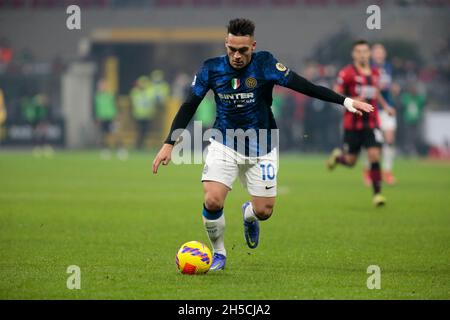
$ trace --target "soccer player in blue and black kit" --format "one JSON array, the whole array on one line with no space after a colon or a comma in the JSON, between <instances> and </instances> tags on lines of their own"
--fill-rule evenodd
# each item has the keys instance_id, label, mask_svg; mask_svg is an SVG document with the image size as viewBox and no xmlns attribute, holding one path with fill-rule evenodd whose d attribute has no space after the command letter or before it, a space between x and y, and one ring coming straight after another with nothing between
<instances>
[{"instance_id":1,"label":"soccer player in blue and black kit","mask_svg":"<svg viewBox=\"0 0 450 320\"><path fill-rule=\"evenodd\" d=\"M387 53L385 48L382 44L378 43L372 46L372 65L378 68L380 73L380 78L379 82L380 92L387 104L392 107L388 113L383 109L379 110L380 124L380 129L382 130L384 138L383 153L383 181L388 184L395 184L396 180L393 174L393 166L395 155L395 137L397 125L396 115L395 117L394 100L391 93L393 86L393 68L391 64L386 61Z\"/></svg>"},{"instance_id":2,"label":"soccer player in blue and black kit","mask_svg":"<svg viewBox=\"0 0 450 320\"><path fill-rule=\"evenodd\" d=\"M315 85L286 67L275 59L271 53L265 51L255 52L256 44L254 37L254 23L247 19L234 19L229 22L227 35L225 41L226 55L206 60L192 82L190 95L181 106L173 121L169 135L153 162L153 172L156 173L160 164L168 165L173 147L179 136L177 129L185 129L208 90L213 90L217 107L217 113L214 127L222 138L211 139L202 176L204 190L203 221L214 251L212 264L210 270L224 270L226 261L226 252L224 244L224 232L225 228L224 207L225 199L238 175L251 197L251 201L244 203L242 209L244 224L244 233L247 244L250 248L256 248L259 240L259 221L266 220L272 215L276 196L276 180L278 169L277 149L273 133L277 128L271 108L273 86L278 85L283 86L315 98L342 105L349 111L362 115L362 112L370 112L374 110L370 104L344 97L327 88ZM237 134L230 137L230 132L254 132L257 139L252 139L244 134L242 144L236 142ZM266 133L264 142L261 137L260 133Z\"/></svg>"}]
</instances>

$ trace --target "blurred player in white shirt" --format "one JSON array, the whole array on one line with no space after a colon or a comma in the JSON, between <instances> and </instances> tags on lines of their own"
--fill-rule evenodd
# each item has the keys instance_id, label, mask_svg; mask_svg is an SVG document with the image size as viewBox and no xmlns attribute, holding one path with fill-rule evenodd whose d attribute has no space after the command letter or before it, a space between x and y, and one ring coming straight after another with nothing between
<instances>
[{"instance_id":1,"label":"blurred player in white shirt","mask_svg":"<svg viewBox=\"0 0 450 320\"><path fill-rule=\"evenodd\" d=\"M393 166L395 155L395 137L397 125L396 116L394 115L390 115L384 110L380 108L379 112L380 128L383 132L384 140L382 155L383 182L391 185L395 184L396 180L393 174ZM378 68L380 74L379 83L380 93L389 106L394 107L391 91L393 83L392 78L392 65L386 61L387 54L385 47L381 44L377 43L372 46L372 66ZM364 174L364 178L366 185L371 185L370 176L366 167Z\"/></svg>"}]
</instances>

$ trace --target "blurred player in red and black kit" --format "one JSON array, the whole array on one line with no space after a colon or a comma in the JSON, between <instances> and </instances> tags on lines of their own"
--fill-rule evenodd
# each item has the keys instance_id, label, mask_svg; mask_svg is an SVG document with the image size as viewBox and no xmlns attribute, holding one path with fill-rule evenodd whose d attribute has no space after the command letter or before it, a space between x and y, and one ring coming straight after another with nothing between
<instances>
[{"instance_id":1,"label":"blurred player in red and black kit","mask_svg":"<svg viewBox=\"0 0 450 320\"><path fill-rule=\"evenodd\" d=\"M353 167L355 165L362 147L366 148L370 167L370 175L372 183L374 195L373 201L376 206L384 205L386 201L385 197L381 193L381 187L382 177L380 163L383 135L379 128L379 116L376 109L374 113L366 113L360 116L347 112L344 113L344 143L343 150L338 148L334 149L326 164L331 171L339 164L349 167ZM389 107L381 95L378 86L380 75L378 69L371 67L370 62L370 47L367 41L363 40L359 40L353 44L352 53L353 63L343 68L338 75L337 83L334 89L336 92L347 95L353 99L363 101L375 106L379 103L388 114L393 114L394 110Z\"/></svg>"}]
</instances>

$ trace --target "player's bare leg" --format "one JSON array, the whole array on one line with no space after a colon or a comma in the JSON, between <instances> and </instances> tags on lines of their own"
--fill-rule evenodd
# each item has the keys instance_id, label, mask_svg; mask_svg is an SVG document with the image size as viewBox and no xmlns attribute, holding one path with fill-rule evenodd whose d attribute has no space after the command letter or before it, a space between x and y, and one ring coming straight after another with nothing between
<instances>
[{"instance_id":1,"label":"player's bare leg","mask_svg":"<svg viewBox=\"0 0 450 320\"><path fill-rule=\"evenodd\" d=\"M276 197L260 197L252 196L252 204L253 210L258 220L266 220L270 218L273 212L273 210L275 203Z\"/></svg>"},{"instance_id":2,"label":"player's bare leg","mask_svg":"<svg viewBox=\"0 0 450 320\"><path fill-rule=\"evenodd\" d=\"M395 130L384 130L384 135L385 143L383 147L383 179L386 183L391 185L395 184L396 180L392 173L393 166L393 162L395 157Z\"/></svg>"},{"instance_id":3,"label":"player's bare leg","mask_svg":"<svg viewBox=\"0 0 450 320\"><path fill-rule=\"evenodd\" d=\"M224 219L223 208L225 199L230 189L225 185L221 183L213 181L203 181L204 193L203 221L204 225L214 251L213 256L213 261L210 270L222 270L225 268L226 256L226 252L224 244L225 218Z\"/></svg>"},{"instance_id":4,"label":"player's bare leg","mask_svg":"<svg viewBox=\"0 0 450 320\"><path fill-rule=\"evenodd\" d=\"M329 170L333 170L337 165L341 165L349 167L353 167L356 163L358 158L358 154L345 153L339 148L335 148L332 152L329 158L326 163Z\"/></svg>"},{"instance_id":5,"label":"player's bare leg","mask_svg":"<svg viewBox=\"0 0 450 320\"><path fill-rule=\"evenodd\" d=\"M370 174L374 195L373 201L376 206L381 206L385 204L386 200L384 196L382 196L381 191L382 178L381 171L380 163L381 153L381 149L378 147L372 147L367 149L367 154L370 164Z\"/></svg>"},{"instance_id":6,"label":"player's bare leg","mask_svg":"<svg viewBox=\"0 0 450 320\"><path fill-rule=\"evenodd\" d=\"M242 207L242 211L244 222L244 235L248 246L253 249L257 247L259 242L259 221L263 221L269 219L272 215L276 197L262 197L252 196L251 202L246 202Z\"/></svg>"}]
</instances>

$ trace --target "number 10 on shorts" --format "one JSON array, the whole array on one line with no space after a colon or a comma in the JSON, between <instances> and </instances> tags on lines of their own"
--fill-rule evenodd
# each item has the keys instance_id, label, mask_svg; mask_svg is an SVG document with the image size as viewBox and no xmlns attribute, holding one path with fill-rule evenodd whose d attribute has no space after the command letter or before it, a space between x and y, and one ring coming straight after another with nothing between
<instances>
[{"instance_id":1,"label":"number 10 on shorts","mask_svg":"<svg viewBox=\"0 0 450 320\"><path fill-rule=\"evenodd\" d=\"M274 166L270 163L268 164L260 164L262 179L264 181L269 180L273 180L275 177L275 170Z\"/></svg>"}]
</instances>

